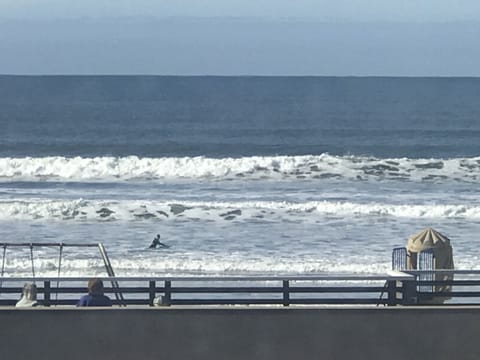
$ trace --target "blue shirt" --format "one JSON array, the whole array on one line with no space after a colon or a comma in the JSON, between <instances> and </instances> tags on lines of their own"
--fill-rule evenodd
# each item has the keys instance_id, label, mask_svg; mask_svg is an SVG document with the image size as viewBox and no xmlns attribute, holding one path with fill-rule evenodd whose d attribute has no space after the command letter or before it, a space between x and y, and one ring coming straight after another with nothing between
<instances>
[{"instance_id":1,"label":"blue shirt","mask_svg":"<svg viewBox=\"0 0 480 360\"><path fill-rule=\"evenodd\" d=\"M112 306L112 302L109 297L108 297L104 295L93 295L89 294L81 297L77 303L77 306L81 307L96 306Z\"/></svg>"}]
</instances>

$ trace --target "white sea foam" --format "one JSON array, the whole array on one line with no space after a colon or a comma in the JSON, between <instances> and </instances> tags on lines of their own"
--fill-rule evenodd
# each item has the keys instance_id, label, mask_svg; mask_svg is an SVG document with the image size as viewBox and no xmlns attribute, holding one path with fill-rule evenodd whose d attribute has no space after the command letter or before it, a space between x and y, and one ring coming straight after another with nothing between
<instances>
[{"instance_id":1,"label":"white sea foam","mask_svg":"<svg viewBox=\"0 0 480 360\"><path fill-rule=\"evenodd\" d=\"M158 256L140 259L114 259L111 255L113 267L117 276L136 276L205 275L260 274L264 275L273 274L317 274L329 272L360 273L381 273L388 270L389 263L357 263L316 259L301 262L296 258L258 258L252 259L244 258L212 257L208 261L204 258L174 256L158 258ZM87 276L106 276L105 269L100 258L93 257L89 259L63 259L61 264L60 275L64 277ZM31 262L28 255L20 256L11 254L7 259L5 270L5 277L32 276ZM41 258L37 257L34 262L35 276L46 277L55 277L59 275L58 266L58 258L54 254Z\"/></svg>"},{"instance_id":2,"label":"white sea foam","mask_svg":"<svg viewBox=\"0 0 480 360\"><path fill-rule=\"evenodd\" d=\"M480 220L480 205L467 205L445 204L440 205L420 204L407 204L403 205L379 203L367 203L320 201L313 201L301 203L295 203L283 201L251 201L225 202L163 201L121 200L116 201L74 200L56 200L34 199L30 200L0 200L0 220L19 219L72 220L105 221L159 220L166 221L178 219L198 219L223 221L236 220L284 219L303 218L307 221L320 216L385 216L411 218L458 218Z\"/></svg>"},{"instance_id":3,"label":"white sea foam","mask_svg":"<svg viewBox=\"0 0 480 360\"><path fill-rule=\"evenodd\" d=\"M259 156L236 158L225 158L219 159L202 157L140 158L136 156L120 157L71 158L55 156L51 157L0 158L0 179L4 181L38 180L87 181L110 181L192 178L223 179L280 179L325 179L335 178L369 180L401 179L411 181L441 181L448 180L474 182L480 182L480 157L448 159L419 159L399 158L385 159L357 156L334 156L323 154L306 156Z\"/></svg>"},{"instance_id":4,"label":"white sea foam","mask_svg":"<svg viewBox=\"0 0 480 360\"><path fill-rule=\"evenodd\" d=\"M137 259L126 256L123 260L111 256L113 267L117 276L153 276L224 275L271 275L286 274L290 275L303 274L345 273L350 274L379 274L386 273L391 267L388 257L384 259L360 259L356 257L351 257L332 259L312 259L306 261L295 256L290 257L250 258L245 257L234 259L220 256L208 258L202 257L166 256L151 256L147 258ZM60 275L66 277L106 276L105 269L100 258L93 257L88 259L63 259L61 264ZM32 276L31 261L28 254L21 256L10 254L7 258L4 277ZM58 255L53 254L49 256L37 257L34 262L36 276L45 277L55 277L59 275L58 266ZM466 270L478 270L478 257L464 256L456 260L456 268Z\"/></svg>"}]
</instances>

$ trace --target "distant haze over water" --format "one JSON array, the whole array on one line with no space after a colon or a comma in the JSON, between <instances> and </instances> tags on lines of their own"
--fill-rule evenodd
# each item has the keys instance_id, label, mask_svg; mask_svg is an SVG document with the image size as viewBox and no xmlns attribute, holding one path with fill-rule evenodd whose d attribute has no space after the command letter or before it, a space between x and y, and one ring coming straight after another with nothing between
<instances>
[{"instance_id":1,"label":"distant haze over water","mask_svg":"<svg viewBox=\"0 0 480 360\"><path fill-rule=\"evenodd\" d=\"M452 17L437 16L438 20L429 20L434 9L439 9L438 2L417 19L402 19L399 11L389 14L390 20L364 18L353 16L354 20L335 17L318 19L313 12L311 18L254 17L155 17L98 17L94 15L72 18L59 18L50 13L43 17L9 18L0 11L0 73L41 75L50 74L115 74L202 75L252 75L417 76L480 76L480 47L477 42L480 35L480 19L465 17L455 18L450 3L448 13ZM417 10L422 5L415 2L414 6ZM352 11L347 6L343 14Z\"/></svg>"}]
</instances>

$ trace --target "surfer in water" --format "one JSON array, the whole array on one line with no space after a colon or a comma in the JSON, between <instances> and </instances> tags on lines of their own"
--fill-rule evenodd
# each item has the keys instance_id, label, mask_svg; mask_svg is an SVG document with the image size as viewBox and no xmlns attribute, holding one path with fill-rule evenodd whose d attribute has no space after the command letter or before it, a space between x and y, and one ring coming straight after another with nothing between
<instances>
[{"instance_id":1,"label":"surfer in water","mask_svg":"<svg viewBox=\"0 0 480 360\"><path fill-rule=\"evenodd\" d=\"M156 249L165 248L169 248L170 246L165 244L161 242L160 241L160 234L157 234L155 238L153 240L149 247L149 249Z\"/></svg>"}]
</instances>

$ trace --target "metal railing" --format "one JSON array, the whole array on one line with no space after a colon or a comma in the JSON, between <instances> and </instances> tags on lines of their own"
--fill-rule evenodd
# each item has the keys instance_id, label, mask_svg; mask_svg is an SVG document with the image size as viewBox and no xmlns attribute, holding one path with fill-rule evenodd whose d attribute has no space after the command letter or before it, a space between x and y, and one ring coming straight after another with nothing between
<instances>
[{"instance_id":1,"label":"metal railing","mask_svg":"<svg viewBox=\"0 0 480 360\"><path fill-rule=\"evenodd\" d=\"M153 278L135 277L108 277L100 278L107 284L115 281L118 287L105 287L105 293L109 296L121 291L122 298L117 297L112 301L116 305L273 305L287 306L292 305L330 304L396 305L398 294L402 293L401 282L413 278L410 274L393 273L384 275L335 275L313 276L261 276L239 277L157 277ZM3 284L0 288L0 306L13 305L18 301L24 283L33 282L37 285L40 303L45 306L75 305L79 297L86 293L87 278L58 277L50 278L40 278L2 278ZM387 296L381 297L382 292Z\"/></svg>"},{"instance_id":2,"label":"metal railing","mask_svg":"<svg viewBox=\"0 0 480 360\"><path fill-rule=\"evenodd\" d=\"M445 305L480 305L480 270L448 270L439 270L409 271L408 273L415 277L414 285L412 286L413 296L412 302L420 305L425 304L433 304L442 303Z\"/></svg>"},{"instance_id":3,"label":"metal railing","mask_svg":"<svg viewBox=\"0 0 480 360\"><path fill-rule=\"evenodd\" d=\"M115 282L117 286L105 287L105 294L113 298L114 305L141 305L145 306L162 305L276 305L280 306L301 305L380 305L392 306L403 305L443 304L448 305L480 305L480 270L435 270L427 281L423 271L391 272L384 275L338 275L330 274L318 276L274 276L222 277L109 277L100 278L107 284ZM37 285L39 302L44 306L73 306L86 291L87 278L58 277L46 278L11 278L5 277L0 280L0 305L7 306L14 305L19 299L24 283L32 282ZM123 296L111 296L120 292Z\"/></svg>"}]
</instances>

